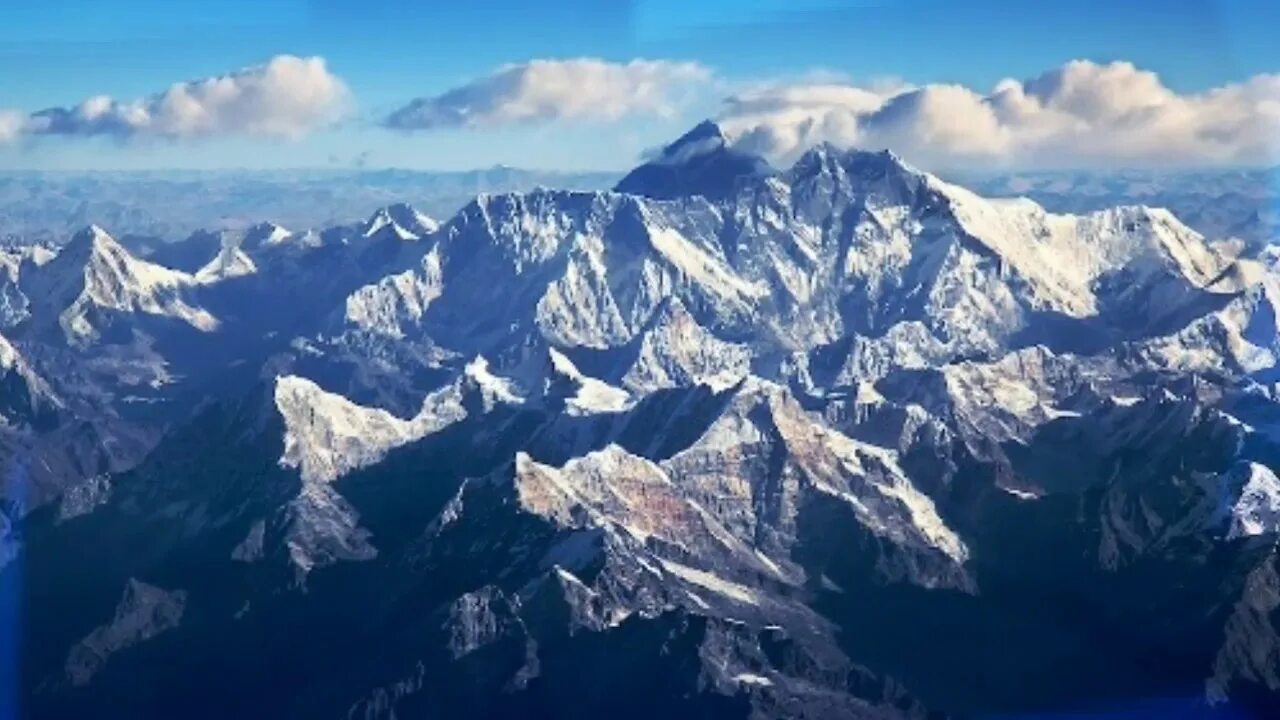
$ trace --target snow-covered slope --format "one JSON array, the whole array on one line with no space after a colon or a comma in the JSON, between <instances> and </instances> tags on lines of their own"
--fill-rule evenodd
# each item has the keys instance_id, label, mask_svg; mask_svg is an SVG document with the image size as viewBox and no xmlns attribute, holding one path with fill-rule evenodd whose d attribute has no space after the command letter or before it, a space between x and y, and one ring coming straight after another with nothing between
<instances>
[{"instance_id":1,"label":"snow-covered slope","mask_svg":"<svg viewBox=\"0 0 1280 720\"><path fill-rule=\"evenodd\" d=\"M29 316L29 301L19 287L19 272L24 262L26 252L3 249L0 253L0 330L17 325Z\"/></svg>"},{"instance_id":2,"label":"snow-covered slope","mask_svg":"<svg viewBox=\"0 0 1280 720\"><path fill-rule=\"evenodd\" d=\"M280 376L275 382L274 403L284 423L283 451L278 464L298 471L303 484L300 491L285 509L288 519L285 542L291 561L301 574L339 560L367 560L377 556L376 549L369 543L368 532L358 524L359 513L332 487L333 482L347 473L377 463L391 450L423 438L466 418L470 410L486 412L498 403L519 404L521 400L507 380L493 376L482 357L469 362L453 382L425 397L420 411L413 418L401 419L382 409L361 406L340 395L324 391L312 381L296 376Z\"/></svg>"},{"instance_id":3,"label":"snow-covered slope","mask_svg":"<svg viewBox=\"0 0 1280 720\"><path fill-rule=\"evenodd\" d=\"M881 372L896 365L938 366L958 357L993 356L1037 342L1057 351L1092 351L1126 339L1162 336L1224 304L1243 289L1241 263L1220 253L1165 211L1132 206L1077 216L1051 214L1027 200L988 200L912 168L892 153L846 152L825 145L809 152L783 173L739 176L732 192L709 198L693 188L659 200L629 194L536 192L526 195L482 196L445 225L411 267L359 290L347 299L345 316L351 330L413 342L426 340L464 354L506 354L505 338L535 332L557 347L608 350L635 344L647 329L667 326L662 314L686 312L707 339L701 342L685 331L684 345L745 344L756 357L797 352L829 355L831 346L849 350L832 372L846 381L856 373ZM688 140L672 147L663 166L676 173L704 151L679 151Z\"/></svg>"},{"instance_id":4,"label":"snow-covered slope","mask_svg":"<svg viewBox=\"0 0 1280 720\"><path fill-rule=\"evenodd\" d=\"M1222 476L1224 505L1228 519L1227 538L1238 538L1280 533L1280 481L1272 469L1257 463L1247 463Z\"/></svg>"},{"instance_id":5,"label":"snow-covered slope","mask_svg":"<svg viewBox=\"0 0 1280 720\"><path fill-rule=\"evenodd\" d=\"M69 341L76 345L94 341L109 323L112 313L139 314L170 318L204 332L216 330L218 320L197 304L192 296L198 281L191 275L135 258L100 227L92 226L79 233L52 259L24 278L24 289L45 311L53 314ZM46 317L39 319L47 322L52 318Z\"/></svg>"},{"instance_id":6,"label":"snow-covered slope","mask_svg":"<svg viewBox=\"0 0 1280 720\"><path fill-rule=\"evenodd\" d=\"M310 483L328 483L352 470L375 463L389 450L422 437L464 417L463 396L466 385L465 379L427 397L419 414L410 419L401 419L384 410L360 406L337 394L326 392L313 382L297 376L283 376L276 380L275 403L285 423L284 450L279 462L284 466L298 469L304 481ZM483 361L478 361L464 377L468 379L484 371Z\"/></svg>"},{"instance_id":7,"label":"snow-covered slope","mask_svg":"<svg viewBox=\"0 0 1280 720\"><path fill-rule=\"evenodd\" d=\"M21 383L21 388L10 385L6 392L6 401L12 402L18 399L19 390L23 396L22 402L34 406L45 404L60 405L47 382L37 374L8 339L0 335L0 376L13 376Z\"/></svg>"},{"instance_id":8,"label":"snow-covered slope","mask_svg":"<svg viewBox=\"0 0 1280 720\"><path fill-rule=\"evenodd\" d=\"M238 248L227 246L215 258L196 272L195 277L196 281L205 284L215 283L227 279L256 273L257 269L251 258Z\"/></svg>"}]
</instances>

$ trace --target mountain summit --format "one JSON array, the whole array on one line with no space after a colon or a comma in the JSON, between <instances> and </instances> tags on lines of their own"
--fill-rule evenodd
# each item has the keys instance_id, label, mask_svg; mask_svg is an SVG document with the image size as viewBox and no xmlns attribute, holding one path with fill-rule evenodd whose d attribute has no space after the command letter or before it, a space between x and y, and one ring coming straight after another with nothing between
<instances>
[{"instance_id":1,"label":"mountain summit","mask_svg":"<svg viewBox=\"0 0 1280 720\"><path fill-rule=\"evenodd\" d=\"M41 305L45 317L34 317L35 322L55 320L73 342L86 342L100 335L113 318L133 314L173 318L201 331L210 331L216 328L217 320L192 300L194 286L199 284L192 275L136 258L103 229L95 225L79 231L52 260L23 275L23 291Z\"/></svg>"},{"instance_id":2,"label":"mountain summit","mask_svg":"<svg viewBox=\"0 0 1280 720\"><path fill-rule=\"evenodd\" d=\"M732 194L740 181L769 175L772 170L763 158L734 149L719 126L710 120L703 122L666 147L651 161L631 171L616 186L616 191L660 199L696 195L701 195L714 200L725 199Z\"/></svg>"},{"instance_id":3,"label":"mountain summit","mask_svg":"<svg viewBox=\"0 0 1280 720\"><path fill-rule=\"evenodd\" d=\"M397 203L379 209L366 221L361 234L367 238L385 232L403 240L416 240L435 231L438 227L438 223L405 203Z\"/></svg>"}]
</instances>

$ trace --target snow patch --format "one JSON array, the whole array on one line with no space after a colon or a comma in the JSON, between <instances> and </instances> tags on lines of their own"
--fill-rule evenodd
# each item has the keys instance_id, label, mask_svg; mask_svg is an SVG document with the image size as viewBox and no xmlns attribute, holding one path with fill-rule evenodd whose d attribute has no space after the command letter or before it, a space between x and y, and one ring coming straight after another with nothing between
<instances>
[{"instance_id":1,"label":"snow patch","mask_svg":"<svg viewBox=\"0 0 1280 720\"><path fill-rule=\"evenodd\" d=\"M663 570L683 580L737 602L750 605L760 605L760 599L752 589L737 583L722 578L714 574L672 561L660 559L661 566Z\"/></svg>"},{"instance_id":2,"label":"snow patch","mask_svg":"<svg viewBox=\"0 0 1280 720\"><path fill-rule=\"evenodd\" d=\"M751 673L741 673L733 676L733 681L743 685L757 686L762 687L769 687L773 685L773 681L764 676Z\"/></svg>"},{"instance_id":3,"label":"snow patch","mask_svg":"<svg viewBox=\"0 0 1280 720\"><path fill-rule=\"evenodd\" d=\"M1243 469L1244 481L1234 501L1229 507L1229 525L1227 535L1229 539L1248 537L1280 532L1280 480L1272 470L1260 464L1251 462Z\"/></svg>"}]
</instances>

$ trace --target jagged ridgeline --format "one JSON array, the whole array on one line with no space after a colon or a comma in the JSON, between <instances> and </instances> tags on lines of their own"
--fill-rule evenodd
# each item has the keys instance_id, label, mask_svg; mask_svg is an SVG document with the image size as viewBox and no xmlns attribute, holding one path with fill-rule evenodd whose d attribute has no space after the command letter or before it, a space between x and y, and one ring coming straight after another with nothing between
<instances>
[{"instance_id":1,"label":"jagged ridgeline","mask_svg":"<svg viewBox=\"0 0 1280 720\"><path fill-rule=\"evenodd\" d=\"M816 147L782 171L734 148L714 124L701 124L608 191L482 195L442 224L402 204L380 209L365 223L296 232L266 222L237 233L204 233L141 257L101 228L87 228L61 247L15 247L0 258L0 451L6 473L0 603L15 637L16 706L23 717L518 718L797 718L1041 717L1100 712L1116 717L1273 717L1280 712L1278 404L1280 271L1273 253L1225 238L1205 238L1161 208L1121 207L1078 215L1052 214L1029 200L990 200L913 168L891 153Z\"/></svg>"}]
</instances>

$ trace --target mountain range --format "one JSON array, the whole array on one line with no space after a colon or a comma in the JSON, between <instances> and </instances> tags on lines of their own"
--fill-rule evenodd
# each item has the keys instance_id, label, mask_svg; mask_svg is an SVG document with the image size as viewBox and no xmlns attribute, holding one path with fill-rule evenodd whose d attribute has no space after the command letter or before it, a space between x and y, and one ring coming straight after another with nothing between
<instances>
[{"instance_id":1,"label":"mountain range","mask_svg":"<svg viewBox=\"0 0 1280 720\"><path fill-rule=\"evenodd\" d=\"M579 189L602 189L611 186L619 176L610 172L555 172L497 166L467 171L437 171L348 167L283 170L0 171L0 244L62 243L89 223L107 226L119 240L141 249L184 240L194 233L244 229L266 217L289 227L318 227L356 222L378 206L410 199L423 211L442 217L453 214L479 192L517 192L545 186Z\"/></svg>"},{"instance_id":2,"label":"mountain range","mask_svg":"<svg viewBox=\"0 0 1280 720\"><path fill-rule=\"evenodd\" d=\"M1166 209L1132 205L1061 214L1025 198L989 198L916 169L894 154L816 146L784 170L733 147L714 123L702 123L605 191L543 189L478 196L442 222L401 203L375 210L367 221L296 232L266 221L143 250L94 225L55 245L19 244L0 254L0 454L6 477L0 527L0 613L20 629L0 671L16 679L9 709L20 717L712 718L1153 717L1270 718L1280 711L1280 409L1279 254L1261 242L1200 234Z\"/></svg>"}]
</instances>

